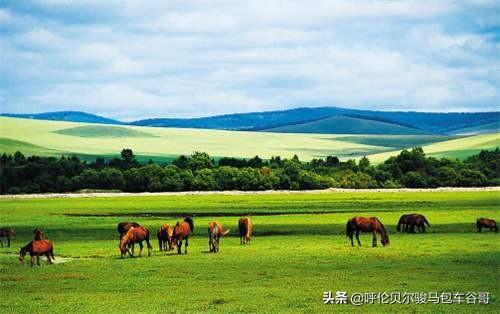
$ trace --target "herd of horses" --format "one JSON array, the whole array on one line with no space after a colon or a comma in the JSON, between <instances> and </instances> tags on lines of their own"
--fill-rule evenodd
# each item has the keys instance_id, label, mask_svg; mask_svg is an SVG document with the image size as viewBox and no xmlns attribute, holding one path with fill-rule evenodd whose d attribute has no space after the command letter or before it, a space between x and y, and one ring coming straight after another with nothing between
<instances>
[{"instance_id":1,"label":"herd of horses","mask_svg":"<svg viewBox=\"0 0 500 314\"><path fill-rule=\"evenodd\" d=\"M194 223L191 217L186 217L183 221L179 221L173 226L164 223L157 232L159 251L173 251L177 246L177 253L181 255L184 242L184 253L187 254L189 236L194 232ZM133 258L135 243L140 246L139 257L142 253L144 241L148 249L148 256L151 255L150 230L136 222L120 222L117 227L120 239L119 247L122 259L128 254ZM383 246L389 245L389 238L386 228L377 217L353 217L346 223L346 235L350 240L352 246L354 246L354 235L360 247L359 232L369 232L373 234L372 247L377 246L377 233L381 238L381 242ZM46 256L48 263L52 265L52 260L55 260L53 252L53 245L51 241L44 238L43 229L37 228L33 231L34 235L33 240L21 248L19 254L19 260L23 262L25 257L29 252L31 265L33 267L35 258L37 265L40 265L40 256ZM422 214L405 214L400 217L396 229L399 232L414 233L418 232L423 233L430 224ZM220 222L213 221L208 224L209 252L218 253L220 238L228 234L230 229L224 230ZM239 236L241 245L250 243L253 227L250 217L246 216L239 219L238 226ZM479 218L476 222L477 231L481 233L483 228L498 232L496 220L485 218ZM14 229L9 227L0 228L0 243L3 248L2 236L7 239L7 246L10 247L11 239L15 234Z\"/></svg>"}]
</instances>

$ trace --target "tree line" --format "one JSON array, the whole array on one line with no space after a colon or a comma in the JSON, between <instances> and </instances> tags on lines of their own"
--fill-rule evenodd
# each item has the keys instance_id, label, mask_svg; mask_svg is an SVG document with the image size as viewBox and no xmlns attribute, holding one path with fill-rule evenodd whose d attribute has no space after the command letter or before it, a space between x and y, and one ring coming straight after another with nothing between
<instances>
[{"instance_id":1,"label":"tree line","mask_svg":"<svg viewBox=\"0 0 500 314\"><path fill-rule=\"evenodd\" d=\"M297 190L320 189L333 187L362 189L369 188L400 188L471 187L494 186L500 185L500 153L499 148L489 151L485 150L462 161L457 159L427 157L419 146L410 150L406 150L378 165L372 165L367 157L363 157L357 162L353 160L341 161L335 156L313 159L307 162L300 161L297 155L290 159L274 157L266 161L257 156L250 159L244 159L225 157L217 160L202 152L196 152L189 156L181 156L168 163L156 163L152 161L142 164L137 161L132 150L123 149L119 158L108 159L98 158L92 162L83 161L75 156L55 158L57 157L24 156L20 151L12 155L3 153L0 158L0 194L62 192L72 192L84 189L115 190L130 192L245 190Z\"/></svg>"}]
</instances>

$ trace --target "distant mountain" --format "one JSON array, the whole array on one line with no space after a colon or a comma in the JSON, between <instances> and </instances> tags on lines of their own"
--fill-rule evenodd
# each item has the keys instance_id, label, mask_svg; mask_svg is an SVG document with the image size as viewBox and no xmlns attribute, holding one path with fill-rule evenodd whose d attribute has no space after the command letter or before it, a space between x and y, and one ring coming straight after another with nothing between
<instances>
[{"instance_id":1,"label":"distant mountain","mask_svg":"<svg viewBox=\"0 0 500 314\"><path fill-rule=\"evenodd\" d=\"M9 113L0 114L0 116L12 117L32 119L47 120L64 121L79 122L90 123L113 124L124 124L123 122L88 113L84 112L76 111L60 111L58 112L51 112L32 114L7 114Z\"/></svg>"},{"instance_id":2,"label":"distant mountain","mask_svg":"<svg viewBox=\"0 0 500 314\"><path fill-rule=\"evenodd\" d=\"M340 115L395 124L421 130L428 133L439 134L447 134L459 129L478 126L499 121L500 117L500 112L456 113L405 112L401 111L379 111L363 110L333 107L317 107L313 108L300 108L278 111L259 112L232 114L199 118L177 119L151 119L135 121L131 125L167 127L196 128L261 131L291 125L302 124Z\"/></svg>"},{"instance_id":3,"label":"distant mountain","mask_svg":"<svg viewBox=\"0 0 500 314\"><path fill-rule=\"evenodd\" d=\"M348 121L347 117L354 118L358 126L376 132L376 123L368 123L367 121L392 124L394 134L415 134L419 133L442 134L456 134L456 131L470 128L480 130L480 132L496 132L489 127L482 127L500 122L500 112L454 113L407 112L399 111L381 111L363 110L333 107L316 107L314 108L299 108L277 111L242 113L222 115L198 118L154 118L127 123L83 112L74 111L52 112L37 114L1 114L4 116L37 119L94 123L113 124L158 127L198 128L230 130L261 131L270 130L275 131L280 128L284 130L293 130L295 125L308 125L302 128L303 132L313 133L332 133L332 127L327 120L319 122L324 119L342 116L341 121ZM351 133L357 131L348 123L343 123L343 129L338 125L334 128L335 133ZM318 122L314 126L310 124L314 122Z\"/></svg>"},{"instance_id":4,"label":"distant mountain","mask_svg":"<svg viewBox=\"0 0 500 314\"><path fill-rule=\"evenodd\" d=\"M299 124L289 125L268 129L264 130L271 132L294 133L308 133L331 134L372 134L395 135L414 135L429 134L422 130L397 124L355 117L339 115Z\"/></svg>"}]
</instances>

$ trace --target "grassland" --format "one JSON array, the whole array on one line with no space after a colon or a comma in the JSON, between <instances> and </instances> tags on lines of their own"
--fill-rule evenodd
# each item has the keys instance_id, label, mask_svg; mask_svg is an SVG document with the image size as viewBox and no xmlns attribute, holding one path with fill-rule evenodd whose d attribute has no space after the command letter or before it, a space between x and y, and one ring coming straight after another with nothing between
<instances>
[{"instance_id":1,"label":"grassland","mask_svg":"<svg viewBox=\"0 0 500 314\"><path fill-rule=\"evenodd\" d=\"M2 288L2 309L6 312L40 312L48 309L52 312L268 312L414 312L497 313L500 309L498 278L500 274L500 244L497 233L477 234L473 225L479 215L500 219L498 191L463 192L398 192L318 193L259 195L173 195L88 198L0 199L0 219L2 224L14 226L18 233L13 248L0 248L0 280ZM116 223L125 220L136 220L154 230L163 222L173 223L185 214L194 214L195 236L190 240L189 253L181 256L157 252L158 246L154 243L154 256L120 260L117 245ZM354 292L444 292L488 291L493 295L489 305L446 304L408 305L322 305L322 293L327 290ZM345 221L353 215L378 216L390 231L391 244L387 247L370 248L370 235L362 235L363 248L350 248L344 235ZM56 257L70 259L66 263L30 268L26 263L20 264L15 254L20 245L29 241L34 226L41 226L55 243ZM395 234L395 224L402 213L417 211L426 215L432 226L426 234ZM206 224L215 218L231 230L230 236L221 240L221 252L215 255L207 253ZM255 236L251 245L241 247L235 235L237 216L252 213L255 226Z\"/></svg>"},{"instance_id":2,"label":"grassland","mask_svg":"<svg viewBox=\"0 0 500 314\"><path fill-rule=\"evenodd\" d=\"M19 150L27 155L57 156L74 154L86 160L92 160L98 157L116 157L123 148L132 148L140 160L168 161L182 154L190 154L196 151L204 151L215 157L230 157L250 158L257 155L263 158L274 156L290 157L297 154L301 160L332 155L345 159L368 155L376 162L382 161L389 156L397 154L399 149L426 144L425 150L431 154L464 157L482 149L493 148L499 145L499 133L467 137L449 141L454 137L431 135L386 135L300 134L209 130L120 126L0 117L0 153L13 153Z\"/></svg>"},{"instance_id":3,"label":"grassland","mask_svg":"<svg viewBox=\"0 0 500 314\"><path fill-rule=\"evenodd\" d=\"M462 159L474 154L476 154L485 149L494 149L500 146L500 133L496 133L492 134L482 134L444 141L421 146L426 154L426 155L439 158L442 157L457 158ZM391 151L389 152L379 153L368 156L371 161L376 163L381 162L392 156L397 155L400 151Z\"/></svg>"},{"instance_id":4,"label":"grassland","mask_svg":"<svg viewBox=\"0 0 500 314\"><path fill-rule=\"evenodd\" d=\"M371 134L394 135L407 135L426 134L426 132L421 130L392 123L382 122L373 120L342 116L335 116L300 124L281 126L267 130L272 132L293 133L313 133L336 134Z\"/></svg>"}]
</instances>

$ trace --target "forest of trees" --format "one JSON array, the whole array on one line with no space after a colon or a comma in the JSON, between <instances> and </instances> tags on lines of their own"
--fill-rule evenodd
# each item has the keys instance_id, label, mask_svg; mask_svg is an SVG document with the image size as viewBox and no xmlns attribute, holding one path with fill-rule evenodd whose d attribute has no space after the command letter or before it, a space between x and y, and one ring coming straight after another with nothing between
<instances>
[{"instance_id":1,"label":"forest of trees","mask_svg":"<svg viewBox=\"0 0 500 314\"><path fill-rule=\"evenodd\" d=\"M190 156L181 156L169 163L162 164L151 161L145 164L138 163L131 149L122 149L121 157L107 160L98 157L94 162L84 162L74 156L57 158L53 157L25 156L19 151L12 155L2 154L0 158L0 194L62 192L72 192L84 189L99 190L119 190L129 192L191 191L214 190L266 190L271 189L292 190L322 189L331 187L364 189L365 188L396 188L475 187L500 185L500 152L498 148L491 151L483 151L462 161L455 159L426 157L422 149L417 147L410 150L406 150L378 165L373 166L365 156L357 162L353 160L342 162L335 156L303 162L295 156L289 160L276 157L266 160L256 157L250 159L222 158L216 161L206 153L196 152Z\"/></svg>"}]
</instances>

